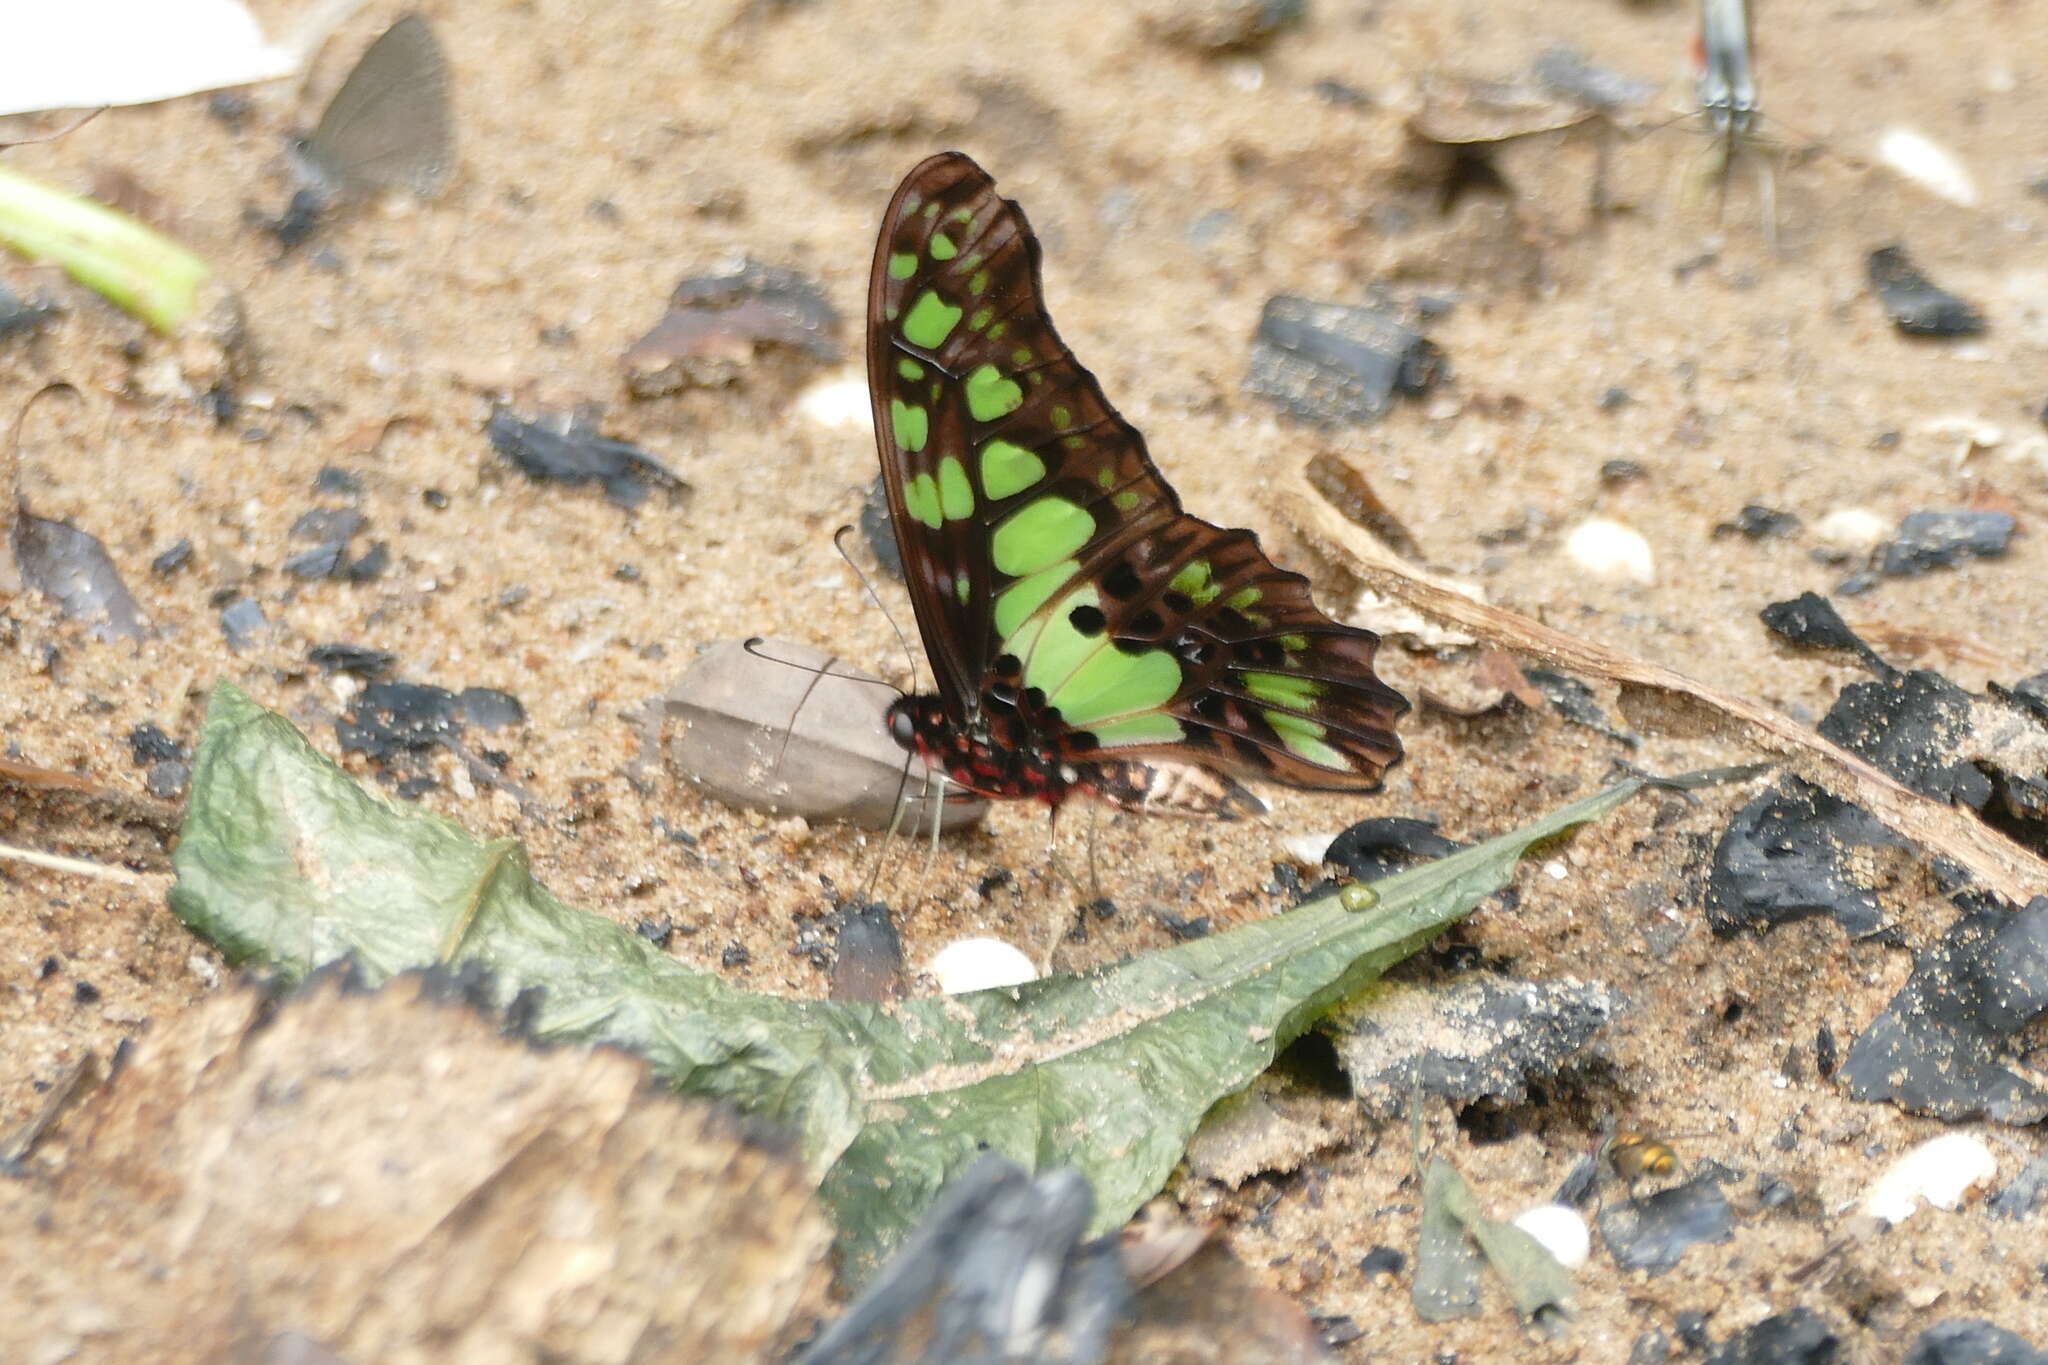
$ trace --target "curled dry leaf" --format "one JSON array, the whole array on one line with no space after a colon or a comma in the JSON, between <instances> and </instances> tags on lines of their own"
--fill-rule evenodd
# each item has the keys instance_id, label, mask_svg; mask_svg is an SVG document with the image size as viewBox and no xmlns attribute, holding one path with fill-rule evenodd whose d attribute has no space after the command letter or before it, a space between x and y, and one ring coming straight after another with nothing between
<instances>
[{"instance_id":1,"label":"curled dry leaf","mask_svg":"<svg viewBox=\"0 0 2048 1365\"><path fill-rule=\"evenodd\" d=\"M2048 864L1968 813L1923 796L1781 712L1610 647L1556 630L1522 614L1470 599L1443 578L1402 560L1322 497L1301 470L1282 479L1277 498L1281 510L1311 544L1357 576L1367 588L1399 600L1430 617L1470 630L1486 642L1572 670L1696 705L1742 728L1756 744L1785 758L1800 775L1863 806L1890 827L1930 850L1954 859L1993 892L2018 905L2048 891Z\"/></svg>"}]
</instances>

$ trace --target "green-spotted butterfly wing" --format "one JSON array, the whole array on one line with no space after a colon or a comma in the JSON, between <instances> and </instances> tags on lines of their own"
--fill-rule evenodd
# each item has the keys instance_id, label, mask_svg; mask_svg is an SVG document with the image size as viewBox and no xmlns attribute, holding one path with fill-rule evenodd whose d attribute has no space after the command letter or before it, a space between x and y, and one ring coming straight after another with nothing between
<instances>
[{"instance_id":1,"label":"green-spotted butterfly wing","mask_svg":"<svg viewBox=\"0 0 2048 1365\"><path fill-rule=\"evenodd\" d=\"M916 615L947 718L960 733L986 733L986 714L1007 709L1021 688L1057 710L1056 721L1019 736L998 725L992 742L1049 745L1088 789L1138 805L1160 771L1186 765L1320 788L1373 789L1402 752L1392 726L1407 704L1373 674L1376 635L1334 622L1314 607L1304 577L1275 568L1248 530L1227 530L1185 514L1131 427L1058 337L1043 305L1038 244L1021 212L967 156L945 152L918 165L898 188L880 231L869 294L868 373L887 493Z\"/></svg>"}]
</instances>

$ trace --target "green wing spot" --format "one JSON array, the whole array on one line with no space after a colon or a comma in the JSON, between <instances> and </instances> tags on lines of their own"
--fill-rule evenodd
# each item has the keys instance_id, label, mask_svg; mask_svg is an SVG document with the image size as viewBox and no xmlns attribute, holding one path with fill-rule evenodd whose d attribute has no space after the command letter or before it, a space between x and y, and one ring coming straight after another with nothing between
<instances>
[{"instance_id":1,"label":"green wing spot","mask_svg":"<svg viewBox=\"0 0 2048 1365\"><path fill-rule=\"evenodd\" d=\"M1017 652L1011 644L1026 620L1078 572L1078 560L1066 559L1019 580L997 595L994 605L994 620L998 636L1004 641L1007 652Z\"/></svg>"},{"instance_id":2,"label":"green wing spot","mask_svg":"<svg viewBox=\"0 0 2048 1365\"><path fill-rule=\"evenodd\" d=\"M1182 741L1186 734L1183 725L1170 715L1155 711L1091 726L1090 731L1100 747L1148 744L1174 744Z\"/></svg>"},{"instance_id":3,"label":"green wing spot","mask_svg":"<svg viewBox=\"0 0 2048 1365\"><path fill-rule=\"evenodd\" d=\"M993 317L993 309L987 306L980 306L969 316L968 323L970 329L978 332L987 327Z\"/></svg>"},{"instance_id":4,"label":"green wing spot","mask_svg":"<svg viewBox=\"0 0 2048 1365\"><path fill-rule=\"evenodd\" d=\"M932 474L922 471L904 485L904 499L907 511L916 520L935 530L943 524L939 491Z\"/></svg>"},{"instance_id":5,"label":"green wing spot","mask_svg":"<svg viewBox=\"0 0 2048 1365\"><path fill-rule=\"evenodd\" d=\"M998 341L1006 334L1008 324L1005 322L995 324L990 328L987 335L990 341Z\"/></svg>"},{"instance_id":6,"label":"green wing spot","mask_svg":"<svg viewBox=\"0 0 2048 1365\"><path fill-rule=\"evenodd\" d=\"M891 253L888 265L889 278L900 281L908 278L914 274L917 268L917 258L913 253Z\"/></svg>"},{"instance_id":7,"label":"green wing spot","mask_svg":"<svg viewBox=\"0 0 2048 1365\"><path fill-rule=\"evenodd\" d=\"M973 252L962 258L959 265L955 267L955 271L975 271L981 266L985 258L983 252Z\"/></svg>"},{"instance_id":8,"label":"green wing spot","mask_svg":"<svg viewBox=\"0 0 2048 1365\"><path fill-rule=\"evenodd\" d=\"M1018 509L997 526L990 540L991 559L998 571L1019 579L1075 554L1096 532L1094 517L1082 507L1061 497L1041 497Z\"/></svg>"},{"instance_id":9,"label":"green wing spot","mask_svg":"<svg viewBox=\"0 0 2048 1365\"><path fill-rule=\"evenodd\" d=\"M907 381L914 382L924 377L923 368L916 362L907 358L900 358L897 363L897 373Z\"/></svg>"},{"instance_id":10,"label":"green wing spot","mask_svg":"<svg viewBox=\"0 0 2048 1365\"><path fill-rule=\"evenodd\" d=\"M954 586L957 600L963 608L968 605L971 597L971 583L966 576L956 578Z\"/></svg>"},{"instance_id":11,"label":"green wing spot","mask_svg":"<svg viewBox=\"0 0 2048 1365\"><path fill-rule=\"evenodd\" d=\"M989 273L985 270L977 270L970 278L968 287L972 295L979 296L986 292L989 282Z\"/></svg>"},{"instance_id":12,"label":"green wing spot","mask_svg":"<svg viewBox=\"0 0 2048 1365\"><path fill-rule=\"evenodd\" d=\"M929 251L934 260L942 262L953 259L957 254L957 248L950 238L941 232L933 235L929 243Z\"/></svg>"},{"instance_id":13,"label":"green wing spot","mask_svg":"<svg viewBox=\"0 0 2048 1365\"><path fill-rule=\"evenodd\" d=\"M1299 652L1307 649L1309 641L1305 635L1294 633L1288 633L1279 637L1279 642L1285 652Z\"/></svg>"},{"instance_id":14,"label":"green wing spot","mask_svg":"<svg viewBox=\"0 0 2048 1365\"><path fill-rule=\"evenodd\" d=\"M1241 676L1247 691L1256 699L1277 706L1282 706L1304 711L1313 710L1315 701L1322 693L1322 685L1311 679L1288 675L1265 672L1246 671Z\"/></svg>"},{"instance_id":15,"label":"green wing spot","mask_svg":"<svg viewBox=\"0 0 2048 1365\"><path fill-rule=\"evenodd\" d=\"M1097 484L1105 490L1112 488L1116 481L1116 474L1113 468L1105 466L1098 471L1096 478Z\"/></svg>"},{"instance_id":16,"label":"green wing spot","mask_svg":"<svg viewBox=\"0 0 2048 1365\"><path fill-rule=\"evenodd\" d=\"M942 514L947 521L963 520L971 516L974 508L974 496L964 467L957 457L949 455L940 460L938 467L938 487Z\"/></svg>"},{"instance_id":17,"label":"green wing spot","mask_svg":"<svg viewBox=\"0 0 2048 1365\"><path fill-rule=\"evenodd\" d=\"M946 304L934 291L928 289L917 298L901 325L902 334L911 343L927 350L935 350L943 345L960 320L963 309Z\"/></svg>"},{"instance_id":18,"label":"green wing spot","mask_svg":"<svg viewBox=\"0 0 2048 1365\"><path fill-rule=\"evenodd\" d=\"M1068 450L1079 450L1085 447L1086 439L1077 435L1071 435L1063 438L1062 443Z\"/></svg>"},{"instance_id":19,"label":"green wing spot","mask_svg":"<svg viewBox=\"0 0 2048 1365\"><path fill-rule=\"evenodd\" d=\"M969 373L965 382L965 394L971 415L977 421L986 423L1015 412L1023 403L1022 390L1015 382L1003 377L992 365L984 364ZM959 310L949 310L956 321L959 315ZM906 322L906 335L910 325Z\"/></svg>"},{"instance_id":20,"label":"green wing spot","mask_svg":"<svg viewBox=\"0 0 2048 1365\"><path fill-rule=\"evenodd\" d=\"M1049 689L1048 701L1059 708L1063 722L1083 727L1103 718L1153 710L1168 703L1181 688L1182 672L1178 661L1166 650L1154 649L1131 655L1098 637L1086 642L1095 650L1055 689ZM1037 653L1043 657L1047 641L1067 619L1062 615L1049 622Z\"/></svg>"},{"instance_id":21,"label":"green wing spot","mask_svg":"<svg viewBox=\"0 0 2048 1365\"><path fill-rule=\"evenodd\" d=\"M1070 424L1072 417L1070 409L1061 405L1054 405L1049 412L1052 422L1056 428L1063 428Z\"/></svg>"},{"instance_id":22,"label":"green wing spot","mask_svg":"<svg viewBox=\"0 0 2048 1365\"><path fill-rule=\"evenodd\" d=\"M1327 729L1320 724L1283 711L1262 709L1260 713L1289 750L1304 760L1332 769L1349 770L1350 766L1339 751L1322 740Z\"/></svg>"},{"instance_id":23,"label":"green wing spot","mask_svg":"<svg viewBox=\"0 0 2048 1365\"><path fill-rule=\"evenodd\" d=\"M1006 498L1033 485L1045 476L1047 466L1033 451L997 437L984 444L980 451L980 466L981 480L985 494L992 499Z\"/></svg>"},{"instance_id":24,"label":"green wing spot","mask_svg":"<svg viewBox=\"0 0 2048 1365\"><path fill-rule=\"evenodd\" d=\"M1169 585L1170 590L1177 591L1188 597L1198 606L1206 606L1215 599L1220 590L1211 582L1212 570L1208 560L1192 560L1175 574Z\"/></svg>"},{"instance_id":25,"label":"green wing spot","mask_svg":"<svg viewBox=\"0 0 2048 1365\"><path fill-rule=\"evenodd\" d=\"M1112 499L1113 503L1118 510L1127 513L1138 507L1142 500L1141 496L1136 490L1126 490L1116 494Z\"/></svg>"},{"instance_id":26,"label":"green wing spot","mask_svg":"<svg viewBox=\"0 0 2048 1365\"><path fill-rule=\"evenodd\" d=\"M1028 367L1033 359L1033 352L1027 347L1020 346L1014 349L1011 355L1012 362L1019 368Z\"/></svg>"},{"instance_id":27,"label":"green wing spot","mask_svg":"<svg viewBox=\"0 0 2048 1365\"><path fill-rule=\"evenodd\" d=\"M907 452L923 451L927 441L929 428L929 413L925 408L891 398L891 424L896 444Z\"/></svg>"},{"instance_id":28,"label":"green wing spot","mask_svg":"<svg viewBox=\"0 0 2048 1365\"><path fill-rule=\"evenodd\" d=\"M1255 587L1247 587L1231 595L1225 602L1225 606L1244 612L1262 600L1262 591Z\"/></svg>"}]
</instances>

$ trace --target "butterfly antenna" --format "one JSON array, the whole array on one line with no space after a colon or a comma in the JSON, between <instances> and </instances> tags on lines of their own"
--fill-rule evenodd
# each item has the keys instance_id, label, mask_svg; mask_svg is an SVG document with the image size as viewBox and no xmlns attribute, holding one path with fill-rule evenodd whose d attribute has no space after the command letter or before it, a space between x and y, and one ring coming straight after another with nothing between
<instances>
[{"instance_id":1,"label":"butterfly antenna","mask_svg":"<svg viewBox=\"0 0 2048 1365\"><path fill-rule=\"evenodd\" d=\"M916 656L902 630L880 597L870 578L854 559L846 547L845 538L855 529L851 524L842 526L833 534L833 544L843 560L856 576L868 598L883 616L895 634L905 655L913 687L916 687L917 673Z\"/></svg>"}]
</instances>

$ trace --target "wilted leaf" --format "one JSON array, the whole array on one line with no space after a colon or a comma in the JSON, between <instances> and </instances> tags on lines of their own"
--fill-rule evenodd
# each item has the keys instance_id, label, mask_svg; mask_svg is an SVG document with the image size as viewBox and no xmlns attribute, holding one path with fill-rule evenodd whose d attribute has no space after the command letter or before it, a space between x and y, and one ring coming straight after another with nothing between
<instances>
[{"instance_id":1,"label":"wilted leaf","mask_svg":"<svg viewBox=\"0 0 2048 1365\"><path fill-rule=\"evenodd\" d=\"M1570 1297L1570 1275L1542 1245L1520 1227L1486 1218L1464 1177L1440 1157L1431 1157L1424 1169L1424 1226L1442 1229L1455 1225L1471 1237L1504 1283L1519 1313L1529 1319L1544 1309L1565 1309ZM1418 1273L1417 1294L1421 1289L1421 1277Z\"/></svg>"},{"instance_id":2,"label":"wilted leaf","mask_svg":"<svg viewBox=\"0 0 2048 1365\"><path fill-rule=\"evenodd\" d=\"M610 1043L639 1051L680 1090L720 1096L794 1129L839 1219L844 1270L858 1282L908 1230L950 1180L991 1149L1035 1171L1073 1165L1096 1187L1095 1232L1117 1227L1162 1186L1208 1107L1245 1086L1332 1003L1361 987L1504 884L1523 849L1611 810L1641 785L1632 779L1562 809L1520 831L1381 882L1375 906L1350 913L1332 896L1273 919L1099 969L997 990L881 1006L849 1001L793 1001L754 994L673 961L619 924L563 905L535 881L516 842L481 844L439 816L394 808L361 789L279 718L222 683L199 744L171 903L181 918L229 952L299 974L352 953L373 981L414 966L477 962L491 970L501 996L544 986L533 1029L542 1038Z\"/></svg>"}]
</instances>

